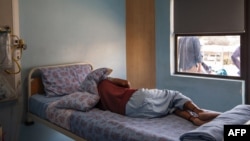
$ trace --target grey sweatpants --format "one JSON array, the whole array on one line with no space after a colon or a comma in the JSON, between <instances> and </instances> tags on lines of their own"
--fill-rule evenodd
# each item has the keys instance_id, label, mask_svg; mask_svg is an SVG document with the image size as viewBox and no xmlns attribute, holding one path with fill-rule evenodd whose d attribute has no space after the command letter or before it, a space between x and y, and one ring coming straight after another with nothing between
<instances>
[{"instance_id":1,"label":"grey sweatpants","mask_svg":"<svg viewBox=\"0 0 250 141\"><path fill-rule=\"evenodd\" d=\"M132 117L138 117L151 118L164 116L173 112L176 108L183 109L183 105L188 101L191 101L191 99L180 93L181 92L171 90L163 89L164 90L156 89L149 89L141 88L143 89L138 89L131 97L126 105L126 115Z\"/></svg>"}]
</instances>

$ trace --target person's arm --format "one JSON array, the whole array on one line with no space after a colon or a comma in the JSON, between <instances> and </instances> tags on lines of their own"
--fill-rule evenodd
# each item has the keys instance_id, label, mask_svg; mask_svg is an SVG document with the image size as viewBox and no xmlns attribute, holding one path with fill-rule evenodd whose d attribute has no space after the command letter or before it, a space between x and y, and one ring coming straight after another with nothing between
<instances>
[{"instance_id":1,"label":"person's arm","mask_svg":"<svg viewBox=\"0 0 250 141\"><path fill-rule=\"evenodd\" d=\"M107 79L113 83L119 86L126 87L126 88L130 88L130 82L127 80L122 79L118 78L116 78L108 77Z\"/></svg>"},{"instance_id":2,"label":"person's arm","mask_svg":"<svg viewBox=\"0 0 250 141\"><path fill-rule=\"evenodd\" d=\"M240 59L239 61L240 53L240 47L238 47L233 53L231 57L231 58L233 62L236 66L239 70L240 68Z\"/></svg>"}]
</instances>

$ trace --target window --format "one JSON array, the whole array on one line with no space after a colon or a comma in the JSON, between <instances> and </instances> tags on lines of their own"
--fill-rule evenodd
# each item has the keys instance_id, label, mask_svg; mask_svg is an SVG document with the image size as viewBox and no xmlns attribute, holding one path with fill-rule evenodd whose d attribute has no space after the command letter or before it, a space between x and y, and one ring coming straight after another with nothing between
<instances>
[{"instance_id":1,"label":"window","mask_svg":"<svg viewBox=\"0 0 250 141\"><path fill-rule=\"evenodd\" d=\"M188 35L190 36L176 35L176 60L176 69L177 73L181 73L200 74L218 76L240 77L241 71L240 59L241 35L198 35L194 36Z\"/></svg>"},{"instance_id":2,"label":"window","mask_svg":"<svg viewBox=\"0 0 250 141\"><path fill-rule=\"evenodd\" d=\"M245 0L176 0L172 0L173 7L172 12L173 21L172 24L173 36L175 39L175 73L189 75L202 75L210 77L242 78L243 72L241 63L236 62L242 60L240 54L245 47L242 43L244 39L245 27ZM186 48L190 42L193 47Z\"/></svg>"}]
</instances>

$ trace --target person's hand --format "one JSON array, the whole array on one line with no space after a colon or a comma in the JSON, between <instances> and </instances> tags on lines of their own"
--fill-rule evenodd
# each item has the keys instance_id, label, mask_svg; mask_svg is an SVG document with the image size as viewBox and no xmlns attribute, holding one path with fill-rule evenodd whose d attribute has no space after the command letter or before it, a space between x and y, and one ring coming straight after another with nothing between
<instances>
[{"instance_id":1,"label":"person's hand","mask_svg":"<svg viewBox=\"0 0 250 141\"><path fill-rule=\"evenodd\" d=\"M197 72L200 73L206 73L205 69L204 68L201 63L198 63L197 66Z\"/></svg>"}]
</instances>

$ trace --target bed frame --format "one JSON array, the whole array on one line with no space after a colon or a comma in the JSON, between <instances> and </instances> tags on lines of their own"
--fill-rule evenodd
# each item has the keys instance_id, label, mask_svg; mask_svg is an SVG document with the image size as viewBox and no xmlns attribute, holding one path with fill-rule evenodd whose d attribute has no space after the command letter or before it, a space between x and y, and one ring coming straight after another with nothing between
<instances>
[{"instance_id":1,"label":"bed frame","mask_svg":"<svg viewBox=\"0 0 250 141\"><path fill-rule=\"evenodd\" d=\"M223 125L227 124L230 119L232 124L244 124L248 121L250 117L249 113L250 105L239 105L226 112L223 113L212 121L206 124L206 126L201 126L197 128L191 123L188 121L175 115L170 115L164 118L158 118L157 121L158 124L154 124L156 127L152 129L159 129L163 131L159 133L166 135L169 137L175 138L177 132L177 136L185 130L185 134L179 137L182 138L189 137L186 139L190 140L190 137L195 138L195 139L209 135L208 137L213 139L217 139L221 140L223 137L223 131L221 131ZM87 64L91 66L91 71L94 68L88 63L69 63L71 64L66 64L36 67L30 70L28 77L28 90L27 103L30 97L35 94L44 94L44 88L41 77L41 73L40 69L45 68L75 65L82 65ZM51 122L43 119L31 113L29 107L29 102L27 108L26 125L31 125L35 122L39 122L77 141L87 141L83 138ZM131 119L128 121L135 121L130 124L133 128L137 121L143 121L140 119ZM164 128L159 126L167 122L171 123ZM202 134L198 134L193 135L192 131L197 131ZM145 126L135 126L138 127L143 127L141 128L135 128L141 131ZM153 124L146 124L149 125L144 129L150 128ZM124 128L120 128L119 132L124 132ZM102 126L101 122L104 123L102 119L99 124ZM130 132L135 133L134 130L129 130ZM156 136L159 130L155 130ZM153 136L145 136L145 138L151 137ZM174 128L171 127L176 127L176 132ZM152 123L154 122L149 121ZM151 131L153 130L146 130ZM191 132L188 131L192 130ZM143 133L149 133L145 132ZM106 118L105 121L106 123Z\"/></svg>"},{"instance_id":2,"label":"bed frame","mask_svg":"<svg viewBox=\"0 0 250 141\"><path fill-rule=\"evenodd\" d=\"M45 66L37 67L31 69L28 75L28 100L29 98L29 97L35 94L43 94L44 92L44 87L42 83L41 76L41 72L39 71L41 68L56 67L64 66L77 65L90 64L88 63L70 63L68 64L62 64ZM27 108L27 115L25 123L27 125L33 125L35 120L35 122L38 122L44 124L49 127L71 138L77 141L87 141L81 137L78 136L65 129L58 126L46 120L42 119L35 115L29 112L29 103L27 102L28 103ZM91 67L92 70L93 68L93 67L90 63Z\"/></svg>"}]
</instances>

